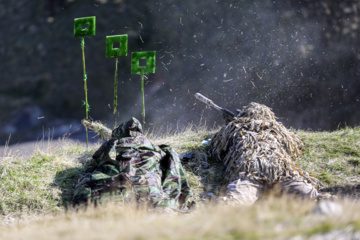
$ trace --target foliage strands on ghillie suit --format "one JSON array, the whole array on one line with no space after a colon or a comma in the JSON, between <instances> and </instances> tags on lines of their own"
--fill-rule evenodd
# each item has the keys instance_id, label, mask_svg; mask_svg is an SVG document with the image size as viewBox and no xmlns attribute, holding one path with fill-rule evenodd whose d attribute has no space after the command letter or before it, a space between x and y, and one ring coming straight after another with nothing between
<instances>
[{"instance_id":1,"label":"foliage strands on ghillie suit","mask_svg":"<svg viewBox=\"0 0 360 240\"><path fill-rule=\"evenodd\" d=\"M110 140L112 137L112 130L108 128L99 122L97 121L92 121L88 119L84 119L81 121L85 128L90 129L96 133L101 139Z\"/></svg>"},{"instance_id":2,"label":"foliage strands on ghillie suit","mask_svg":"<svg viewBox=\"0 0 360 240\"><path fill-rule=\"evenodd\" d=\"M142 127L140 123L137 119L133 118L112 131L112 138L106 142L94 153L90 168L86 172L79 182L75 189L74 198L74 203L85 203L89 201L95 203L120 198L121 201L130 202L134 200L139 204L160 208L184 211L188 211L195 204L192 194L179 158L169 145L165 145L155 146L142 134ZM99 122L88 126L99 126Z\"/></svg>"},{"instance_id":3,"label":"foliage strands on ghillie suit","mask_svg":"<svg viewBox=\"0 0 360 240\"><path fill-rule=\"evenodd\" d=\"M271 109L264 105L252 102L232 121L228 122L212 139L210 144L211 154L224 163L226 167L225 174L225 179L232 182L240 178L246 178L250 180L270 187L279 182L295 179L301 181L305 181L311 184L316 188L319 188L320 184L318 180L301 169L293 160L300 156L303 143L296 135L284 127L281 123L277 122L274 114Z\"/></svg>"}]
</instances>

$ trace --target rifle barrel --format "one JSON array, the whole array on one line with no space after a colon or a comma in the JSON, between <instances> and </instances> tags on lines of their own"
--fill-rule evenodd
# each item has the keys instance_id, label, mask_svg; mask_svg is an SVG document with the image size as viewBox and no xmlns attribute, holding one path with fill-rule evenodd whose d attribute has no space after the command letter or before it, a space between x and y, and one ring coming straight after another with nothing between
<instances>
[{"instance_id":1,"label":"rifle barrel","mask_svg":"<svg viewBox=\"0 0 360 240\"><path fill-rule=\"evenodd\" d=\"M216 110L221 112L223 116L226 120L228 122L233 120L237 118L236 117L234 113L229 110L225 108L223 108L217 105L211 100L207 98L201 94L200 93L196 93L195 96L197 99L201 101L207 105L216 109Z\"/></svg>"},{"instance_id":2,"label":"rifle barrel","mask_svg":"<svg viewBox=\"0 0 360 240\"><path fill-rule=\"evenodd\" d=\"M195 96L197 99L201 101L207 105L211 107L213 107L217 110L220 111L223 109L217 105L211 100L207 98L201 94L200 93L196 93Z\"/></svg>"}]
</instances>

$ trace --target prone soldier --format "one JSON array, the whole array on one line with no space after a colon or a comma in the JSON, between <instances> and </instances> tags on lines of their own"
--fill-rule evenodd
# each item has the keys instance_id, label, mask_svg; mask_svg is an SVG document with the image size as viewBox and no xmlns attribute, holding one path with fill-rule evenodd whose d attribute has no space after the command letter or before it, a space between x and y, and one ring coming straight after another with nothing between
<instances>
[{"instance_id":1,"label":"prone soldier","mask_svg":"<svg viewBox=\"0 0 360 240\"><path fill-rule=\"evenodd\" d=\"M141 124L136 118L131 118L130 120L121 124L112 131L101 124L87 120L83 120L84 125L98 133L107 140L101 146L94 154L91 161L91 165L79 181L75 188L73 200L75 205L89 202L96 204L111 200L112 201L119 200L122 202L134 202L142 206L147 206L169 212L186 212L192 209L196 205L179 158L169 145L165 145L155 146L144 136Z\"/></svg>"},{"instance_id":2,"label":"prone soldier","mask_svg":"<svg viewBox=\"0 0 360 240\"><path fill-rule=\"evenodd\" d=\"M238 110L236 115L229 110L219 107L210 100L199 93L194 96L206 104L221 112L227 123L215 134L210 143L210 154L220 161L225 165L225 179L228 183L225 200L230 201L234 201L242 205L251 205L265 193L272 189L278 188L281 193L288 193L313 199L325 197L318 192L321 185L319 181L297 165L293 161L300 156L303 143L295 134L284 127L282 123L278 122L274 114L268 106L252 102L242 110Z\"/></svg>"}]
</instances>

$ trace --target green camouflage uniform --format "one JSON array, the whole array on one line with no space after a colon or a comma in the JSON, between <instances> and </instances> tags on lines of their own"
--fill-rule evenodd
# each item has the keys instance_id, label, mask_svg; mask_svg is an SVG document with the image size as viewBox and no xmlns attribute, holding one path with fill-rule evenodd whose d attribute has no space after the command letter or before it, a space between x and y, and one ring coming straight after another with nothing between
<instances>
[{"instance_id":1,"label":"green camouflage uniform","mask_svg":"<svg viewBox=\"0 0 360 240\"><path fill-rule=\"evenodd\" d=\"M123 123L117 128L113 130L112 135L113 138L106 142L94 153L91 166L80 180L75 189L74 198L74 204L92 202L96 204L107 200L114 201L118 200L126 202L135 202L142 205L144 204L153 207L169 208L174 210L187 211L195 205L194 199L178 156L169 145L154 146L142 133L142 127L140 123L137 119L133 118L127 122Z\"/></svg>"}]
</instances>

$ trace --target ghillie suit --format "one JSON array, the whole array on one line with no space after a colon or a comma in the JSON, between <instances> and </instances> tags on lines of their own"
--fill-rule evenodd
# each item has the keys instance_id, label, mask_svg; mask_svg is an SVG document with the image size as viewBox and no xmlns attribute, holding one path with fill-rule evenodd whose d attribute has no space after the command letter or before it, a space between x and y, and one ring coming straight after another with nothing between
<instances>
[{"instance_id":1,"label":"ghillie suit","mask_svg":"<svg viewBox=\"0 0 360 240\"><path fill-rule=\"evenodd\" d=\"M241 204L250 205L255 202L258 198L269 190L278 187L281 193L292 193L305 197L314 198L321 197L317 190L320 186L320 182L299 167L293 160L300 156L303 145L302 141L293 133L284 127L281 123L277 122L274 113L267 106L256 103L251 103L242 110L237 110L238 115L233 114L229 116L226 112L222 111L227 123L215 134L210 143L210 149L211 155L222 161L226 168L225 173L225 179L229 184L227 188L227 197ZM207 104L213 104L210 100Z\"/></svg>"},{"instance_id":2,"label":"ghillie suit","mask_svg":"<svg viewBox=\"0 0 360 240\"><path fill-rule=\"evenodd\" d=\"M119 200L125 202L135 202L139 205L178 211L187 211L195 205L194 199L180 161L177 155L170 146L165 145L155 146L143 135L141 123L137 119L133 118L127 122L120 124L120 126L112 131L112 138L103 144L94 154L91 162L91 166L80 180L76 187L73 200L74 204L85 203L92 202L96 204L105 201Z\"/></svg>"}]
</instances>

